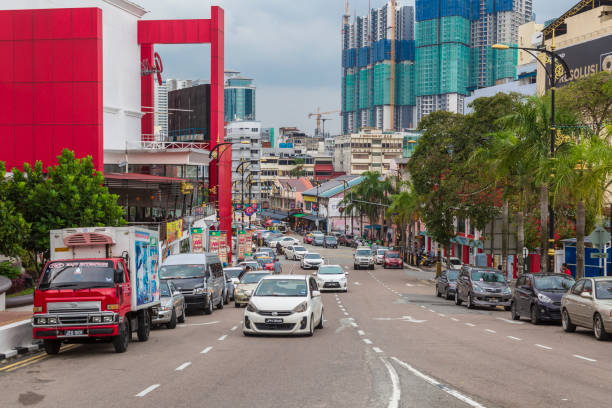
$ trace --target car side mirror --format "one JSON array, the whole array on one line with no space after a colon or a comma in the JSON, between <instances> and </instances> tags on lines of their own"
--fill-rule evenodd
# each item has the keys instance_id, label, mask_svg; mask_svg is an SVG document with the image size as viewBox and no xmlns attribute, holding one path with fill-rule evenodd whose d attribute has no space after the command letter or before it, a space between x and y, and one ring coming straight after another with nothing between
<instances>
[{"instance_id":1,"label":"car side mirror","mask_svg":"<svg viewBox=\"0 0 612 408\"><path fill-rule=\"evenodd\" d=\"M582 292L581 295L581 297L585 298L592 299L592 293L590 292Z\"/></svg>"},{"instance_id":2,"label":"car side mirror","mask_svg":"<svg viewBox=\"0 0 612 408\"><path fill-rule=\"evenodd\" d=\"M315 297L319 297L320 295L320 291L315 290L315 291L312 292L312 295L313 299Z\"/></svg>"}]
</instances>

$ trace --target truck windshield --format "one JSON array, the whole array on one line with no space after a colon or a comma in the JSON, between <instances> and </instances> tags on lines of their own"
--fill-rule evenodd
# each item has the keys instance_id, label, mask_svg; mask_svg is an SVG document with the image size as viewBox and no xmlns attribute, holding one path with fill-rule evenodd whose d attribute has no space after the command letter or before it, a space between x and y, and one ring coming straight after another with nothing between
<instances>
[{"instance_id":1,"label":"truck windshield","mask_svg":"<svg viewBox=\"0 0 612 408\"><path fill-rule=\"evenodd\" d=\"M39 290L56 289L73 289L103 287L114 287L114 266L112 261L80 261L78 262L53 262L49 264L43 273L39 286Z\"/></svg>"},{"instance_id":2,"label":"truck windshield","mask_svg":"<svg viewBox=\"0 0 612 408\"><path fill-rule=\"evenodd\" d=\"M205 276L205 270L204 265L167 265L161 267L160 272L160 278L164 279L173 278L197 278Z\"/></svg>"}]
</instances>

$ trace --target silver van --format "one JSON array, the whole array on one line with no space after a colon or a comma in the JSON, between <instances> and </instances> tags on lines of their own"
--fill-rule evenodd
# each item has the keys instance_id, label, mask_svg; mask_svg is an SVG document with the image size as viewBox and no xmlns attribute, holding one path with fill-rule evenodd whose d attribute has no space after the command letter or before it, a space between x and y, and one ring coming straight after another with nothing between
<instances>
[{"instance_id":1,"label":"silver van","mask_svg":"<svg viewBox=\"0 0 612 408\"><path fill-rule=\"evenodd\" d=\"M224 291L225 283L222 265L218 255L211 253L205 253L201 254L178 254L168 256L164 261L160 269L160 279L172 281L175 287L183 294L187 308L191 310L203 310L205 314L211 314L214 307L222 310L224 302Z\"/></svg>"}]
</instances>

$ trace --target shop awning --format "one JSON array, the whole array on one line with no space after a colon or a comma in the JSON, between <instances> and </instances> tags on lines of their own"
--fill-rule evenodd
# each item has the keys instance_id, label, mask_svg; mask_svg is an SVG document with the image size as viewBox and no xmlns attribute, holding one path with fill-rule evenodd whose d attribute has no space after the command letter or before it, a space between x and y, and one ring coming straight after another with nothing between
<instances>
[{"instance_id":1,"label":"shop awning","mask_svg":"<svg viewBox=\"0 0 612 408\"><path fill-rule=\"evenodd\" d=\"M300 213L295 214L291 215L296 218L301 218L306 217L306 214Z\"/></svg>"},{"instance_id":2,"label":"shop awning","mask_svg":"<svg viewBox=\"0 0 612 408\"><path fill-rule=\"evenodd\" d=\"M269 218L278 220L282 220L288 217L288 213L286 212L278 211L262 210L260 214L262 218L268 217Z\"/></svg>"},{"instance_id":3,"label":"shop awning","mask_svg":"<svg viewBox=\"0 0 612 408\"><path fill-rule=\"evenodd\" d=\"M324 221L327 219L324 217L313 215L305 215L303 218L308 220L316 222L317 221Z\"/></svg>"}]
</instances>

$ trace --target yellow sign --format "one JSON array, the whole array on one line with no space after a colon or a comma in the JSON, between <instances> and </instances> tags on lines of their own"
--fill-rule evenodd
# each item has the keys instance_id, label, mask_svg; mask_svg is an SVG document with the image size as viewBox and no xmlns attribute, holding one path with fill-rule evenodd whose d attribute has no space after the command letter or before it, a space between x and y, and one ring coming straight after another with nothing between
<instances>
[{"instance_id":1,"label":"yellow sign","mask_svg":"<svg viewBox=\"0 0 612 408\"><path fill-rule=\"evenodd\" d=\"M314 196L303 196L304 201L309 202L316 202L316 197Z\"/></svg>"},{"instance_id":2,"label":"yellow sign","mask_svg":"<svg viewBox=\"0 0 612 408\"><path fill-rule=\"evenodd\" d=\"M167 223L167 235L166 233L167 238L167 242L169 243L182 239L183 219Z\"/></svg>"}]
</instances>

